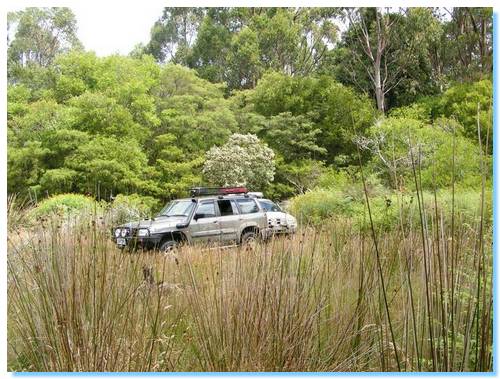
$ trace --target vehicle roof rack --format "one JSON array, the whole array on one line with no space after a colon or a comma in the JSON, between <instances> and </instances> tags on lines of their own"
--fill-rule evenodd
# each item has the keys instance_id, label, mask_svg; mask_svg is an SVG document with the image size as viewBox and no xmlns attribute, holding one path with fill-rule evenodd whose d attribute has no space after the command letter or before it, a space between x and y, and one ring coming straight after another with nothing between
<instances>
[{"instance_id":1,"label":"vehicle roof rack","mask_svg":"<svg viewBox=\"0 0 500 379\"><path fill-rule=\"evenodd\" d=\"M190 193L191 197L206 196L214 196L218 195L222 196L225 195L240 194L244 194L248 193L247 187L194 187L190 189Z\"/></svg>"},{"instance_id":2,"label":"vehicle roof rack","mask_svg":"<svg viewBox=\"0 0 500 379\"><path fill-rule=\"evenodd\" d=\"M262 198L264 197L262 192L247 192L248 196L256 198Z\"/></svg>"}]
</instances>

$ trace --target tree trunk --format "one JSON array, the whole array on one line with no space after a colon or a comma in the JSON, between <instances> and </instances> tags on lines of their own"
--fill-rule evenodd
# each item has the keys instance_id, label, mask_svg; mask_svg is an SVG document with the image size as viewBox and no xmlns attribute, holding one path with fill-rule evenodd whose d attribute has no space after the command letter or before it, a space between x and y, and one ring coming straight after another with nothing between
<instances>
[{"instance_id":1,"label":"tree trunk","mask_svg":"<svg viewBox=\"0 0 500 379\"><path fill-rule=\"evenodd\" d=\"M377 109L383 113L384 113L385 109L385 96L384 89L381 82L381 66L380 61L381 60L377 59L373 62L374 76L374 81L375 93L377 105Z\"/></svg>"},{"instance_id":2,"label":"tree trunk","mask_svg":"<svg viewBox=\"0 0 500 379\"><path fill-rule=\"evenodd\" d=\"M385 47L387 43L386 39L387 37L385 34L386 30L382 26L382 22L378 8L376 8L376 23L377 48L374 61L373 59L373 67L374 73L373 82L375 89L375 93L378 111L385 112L385 106L384 102L385 98L385 89L382 83L381 76L381 68L382 56L384 53Z\"/></svg>"}]
</instances>

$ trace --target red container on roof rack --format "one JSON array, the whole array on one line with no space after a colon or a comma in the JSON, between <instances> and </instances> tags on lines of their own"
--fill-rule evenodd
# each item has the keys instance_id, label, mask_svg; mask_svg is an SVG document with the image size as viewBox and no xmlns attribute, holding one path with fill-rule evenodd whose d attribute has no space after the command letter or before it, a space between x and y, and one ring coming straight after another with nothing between
<instances>
[{"instance_id":1,"label":"red container on roof rack","mask_svg":"<svg viewBox=\"0 0 500 379\"><path fill-rule=\"evenodd\" d=\"M192 197L201 196L219 195L242 194L246 194L248 191L246 187L195 187L190 189L190 193Z\"/></svg>"},{"instance_id":2,"label":"red container on roof rack","mask_svg":"<svg viewBox=\"0 0 500 379\"><path fill-rule=\"evenodd\" d=\"M247 188L245 187L227 187L225 188L219 188L219 194L223 195L234 194L244 194L248 192Z\"/></svg>"}]
</instances>

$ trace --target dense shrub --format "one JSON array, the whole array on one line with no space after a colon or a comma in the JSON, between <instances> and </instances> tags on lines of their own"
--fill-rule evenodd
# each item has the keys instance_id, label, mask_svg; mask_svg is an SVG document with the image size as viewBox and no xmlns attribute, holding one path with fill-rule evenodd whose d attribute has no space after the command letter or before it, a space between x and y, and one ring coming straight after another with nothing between
<instances>
[{"instance_id":1,"label":"dense shrub","mask_svg":"<svg viewBox=\"0 0 500 379\"><path fill-rule=\"evenodd\" d=\"M81 217L92 214L105 218L110 222L114 224L150 217L157 211L162 204L157 199L146 196L141 196L137 194L125 195L120 194L115 197L113 201L108 203L104 201L96 202L93 198L77 194L63 194L53 196L44 200L39 203L32 209L27 211L29 218L33 221L42 217L59 216L66 217L70 216Z\"/></svg>"},{"instance_id":2,"label":"dense shrub","mask_svg":"<svg viewBox=\"0 0 500 379\"><path fill-rule=\"evenodd\" d=\"M37 206L30 211L30 216L34 218L45 217L57 214L64 216L79 214L86 211L89 212L101 207L93 198L78 194L61 194L45 199L36 205Z\"/></svg>"},{"instance_id":3,"label":"dense shrub","mask_svg":"<svg viewBox=\"0 0 500 379\"><path fill-rule=\"evenodd\" d=\"M336 189L346 193L346 195L360 201L364 200L364 188L359 170L356 166L353 170L337 170L330 168L326 170L319 178L317 187L327 189ZM376 173L365 173L365 179L366 189L370 197L387 195L390 191L384 186Z\"/></svg>"},{"instance_id":4,"label":"dense shrub","mask_svg":"<svg viewBox=\"0 0 500 379\"><path fill-rule=\"evenodd\" d=\"M339 190L333 189L316 189L295 197L291 201L290 206L290 210L301 222L305 223L318 224L323 220L336 217L337 216L351 216L353 212L353 205L354 199Z\"/></svg>"},{"instance_id":5,"label":"dense shrub","mask_svg":"<svg viewBox=\"0 0 500 379\"><path fill-rule=\"evenodd\" d=\"M415 119L390 117L381 120L372 126L366 136L358 137L358 144L364 150L374 155L367 168L369 172L379 173L385 180L386 184L394 188L403 185L414 189L414 180L413 165L419 173L422 188L430 190L434 188L445 188L451 186L453 181L465 187L476 188L481 182L481 164L479 147L474 142L460 134L462 127L453 120L447 119L439 119L431 125ZM485 156L484 163L488 168L490 160L489 156Z\"/></svg>"},{"instance_id":6,"label":"dense shrub","mask_svg":"<svg viewBox=\"0 0 500 379\"><path fill-rule=\"evenodd\" d=\"M323 189L319 188L293 198L290 202L289 209L303 224L319 225L330 219L345 218L350 218L354 225L359 229L365 230L370 227L370 221L365 199L352 197L348 192L337 189ZM390 230L400 227L402 222L403 226L418 225L420 219L418 201L415 193L395 193L389 194L380 194L369 198L372 221L376 230ZM480 221L481 199L481 193L477 191L463 190L455 193L454 206L454 214L456 221L465 224L473 225ZM423 203L424 217L427 223L435 222L435 206L437 202L438 217L448 224L451 222L452 212L452 195L450 190L442 190L436 193L436 203L434 197L434 193L427 191L423 192ZM484 204L485 225L491 225L492 219L492 213L491 190L486 190Z\"/></svg>"},{"instance_id":7,"label":"dense shrub","mask_svg":"<svg viewBox=\"0 0 500 379\"><path fill-rule=\"evenodd\" d=\"M139 194L126 195L118 194L109 207L109 214L114 223L120 223L136 219L142 219L151 216L153 212L157 210L160 204L158 200L151 197L137 195Z\"/></svg>"},{"instance_id":8,"label":"dense shrub","mask_svg":"<svg viewBox=\"0 0 500 379\"><path fill-rule=\"evenodd\" d=\"M450 88L440 96L436 98L433 105L432 114L434 119L441 117L454 117L464 128L464 134L474 141L477 141L477 127L478 117L484 144L488 131L492 126L492 82L489 78L480 81L469 83L461 83Z\"/></svg>"}]
</instances>

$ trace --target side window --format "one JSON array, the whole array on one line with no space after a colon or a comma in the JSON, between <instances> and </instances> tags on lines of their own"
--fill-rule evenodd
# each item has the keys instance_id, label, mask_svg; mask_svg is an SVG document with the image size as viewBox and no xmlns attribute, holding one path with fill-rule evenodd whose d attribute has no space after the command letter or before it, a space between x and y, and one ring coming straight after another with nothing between
<instances>
[{"instance_id":1,"label":"side window","mask_svg":"<svg viewBox=\"0 0 500 379\"><path fill-rule=\"evenodd\" d=\"M231 200L218 200L218 206L220 211L220 215L223 216L228 216L238 214L237 208L235 203Z\"/></svg>"},{"instance_id":2,"label":"side window","mask_svg":"<svg viewBox=\"0 0 500 379\"><path fill-rule=\"evenodd\" d=\"M209 201L211 202L205 202L200 204L196 212L196 218L200 219L203 218L215 217L216 216L215 211L215 205L213 201Z\"/></svg>"},{"instance_id":3,"label":"side window","mask_svg":"<svg viewBox=\"0 0 500 379\"><path fill-rule=\"evenodd\" d=\"M282 211L280 207L271 201L267 200L259 200L261 207L267 211L274 212L280 212Z\"/></svg>"},{"instance_id":4,"label":"side window","mask_svg":"<svg viewBox=\"0 0 500 379\"><path fill-rule=\"evenodd\" d=\"M237 206L235 200L231 200L231 205L233 212L233 214L237 215L238 213L239 215L239 211Z\"/></svg>"},{"instance_id":5,"label":"side window","mask_svg":"<svg viewBox=\"0 0 500 379\"><path fill-rule=\"evenodd\" d=\"M257 205L253 199L240 199L236 200L238 204L242 214L256 213L259 212L259 207L258 209Z\"/></svg>"}]
</instances>

